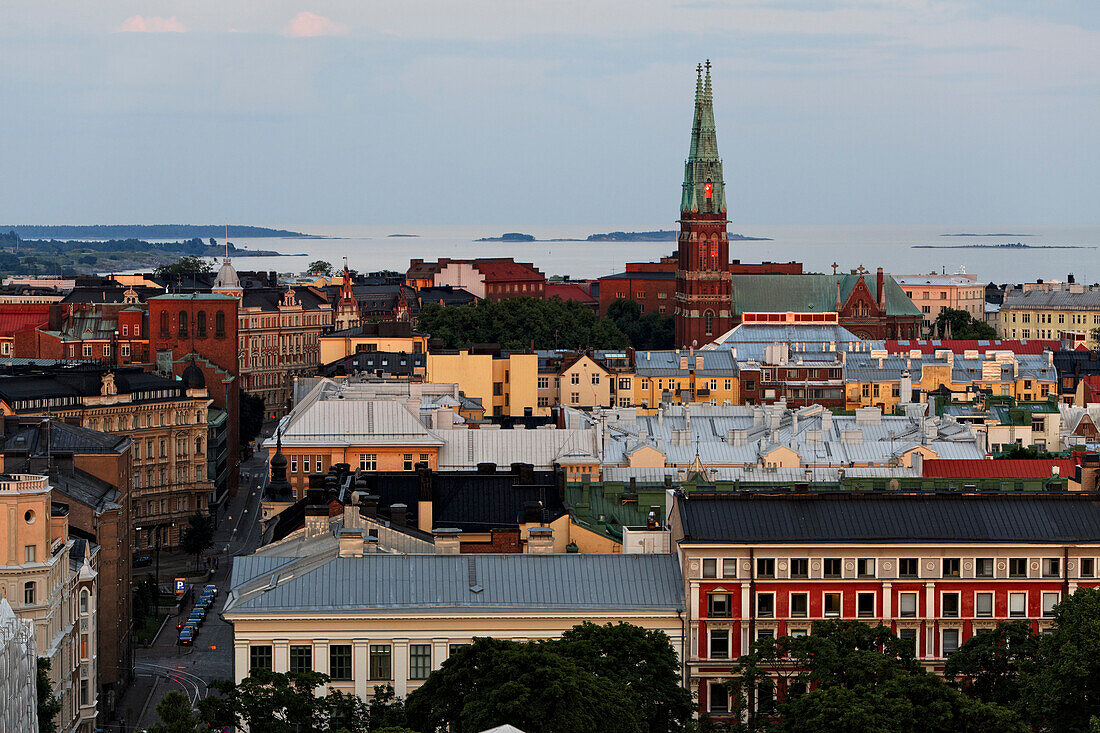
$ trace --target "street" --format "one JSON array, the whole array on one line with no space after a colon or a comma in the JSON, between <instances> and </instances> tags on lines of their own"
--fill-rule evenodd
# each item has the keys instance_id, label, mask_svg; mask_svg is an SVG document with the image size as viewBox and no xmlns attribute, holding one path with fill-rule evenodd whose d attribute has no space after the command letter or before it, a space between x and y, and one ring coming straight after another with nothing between
<instances>
[{"instance_id":1,"label":"street","mask_svg":"<svg viewBox=\"0 0 1100 733\"><path fill-rule=\"evenodd\" d=\"M177 646L176 624L181 617L170 617L153 644L149 648L138 647L135 652L135 679L120 703L118 718L103 726L103 730L127 733L145 728L157 722L156 705L169 691L184 693L194 704L208 694L207 683L217 679L231 679L233 674L232 627L219 617L225 601L233 556L251 552L258 546L261 534L259 520L262 489L266 481L266 451L259 450L251 459L240 465L240 487L236 496L231 497L214 533L214 548L206 556L218 558L218 567L208 582L218 586L218 597L195 637L194 646ZM174 577L195 574L195 559L191 556L161 553L161 583L169 584ZM180 616L185 619L204 583L197 582L198 587L182 605ZM134 574L144 575L144 568Z\"/></svg>"}]
</instances>

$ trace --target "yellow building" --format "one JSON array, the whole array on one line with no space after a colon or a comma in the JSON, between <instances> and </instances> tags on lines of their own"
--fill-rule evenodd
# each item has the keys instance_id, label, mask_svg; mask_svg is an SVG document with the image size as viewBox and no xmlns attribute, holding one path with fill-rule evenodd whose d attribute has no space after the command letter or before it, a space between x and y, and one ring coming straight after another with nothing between
<instances>
[{"instance_id":1,"label":"yellow building","mask_svg":"<svg viewBox=\"0 0 1100 733\"><path fill-rule=\"evenodd\" d=\"M355 327L322 335L318 339L320 364L329 364L337 360L365 351L375 351L395 353L427 353L428 334L415 332L408 321L382 321L365 323Z\"/></svg>"},{"instance_id":2,"label":"yellow building","mask_svg":"<svg viewBox=\"0 0 1100 733\"><path fill-rule=\"evenodd\" d=\"M633 405L653 410L664 401L671 404L706 403L728 406L739 403L739 382L735 355L729 350L694 351L686 349L655 351L639 351L635 353L634 386Z\"/></svg>"},{"instance_id":3,"label":"yellow building","mask_svg":"<svg viewBox=\"0 0 1100 733\"><path fill-rule=\"evenodd\" d=\"M457 384L459 389L469 398L481 401L487 413L498 417L503 416L548 415L550 410L540 402L538 356L534 354L514 353L472 353L463 350L449 353L429 353L427 359L427 382Z\"/></svg>"},{"instance_id":4,"label":"yellow building","mask_svg":"<svg viewBox=\"0 0 1100 733\"><path fill-rule=\"evenodd\" d=\"M998 315L997 330L1001 338L1018 339L1059 339L1064 331L1078 334L1088 348L1096 348L1100 344L1093 335L1093 329L1100 326L1100 291L1084 289L1081 285L1071 289L1038 289L1008 290Z\"/></svg>"}]
</instances>

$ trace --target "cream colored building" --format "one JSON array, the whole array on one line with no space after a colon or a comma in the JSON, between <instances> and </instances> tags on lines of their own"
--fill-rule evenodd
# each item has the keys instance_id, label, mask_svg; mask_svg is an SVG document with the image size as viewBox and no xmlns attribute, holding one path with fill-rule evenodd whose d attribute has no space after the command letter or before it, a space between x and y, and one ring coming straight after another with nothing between
<instances>
[{"instance_id":1,"label":"cream colored building","mask_svg":"<svg viewBox=\"0 0 1100 733\"><path fill-rule=\"evenodd\" d=\"M469 398L481 400L487 414L495 416L549 415L549 407L544 407L538 399L541 392L537 387L539 376L537 354L477 354L462 350L457 352L429 353L427 357L427 381L434 383L454 383Z\"/></svg>"},{"instance_id":2,"label":"cream colored building","mask_svg":"<svg viewBox=\"0 0 1100 733\"><path fill-rule=\"evenodd\" d=\"M93 733L97 712L97 633L96 612L97 590L97 547L84 540L75 540L69 537L67 505L51 503L52 493L46 477L22 474L0 474L0 598L6 599L18 617L33 621L35 627L36 655L50 659L52 691L62 705L56 722L61 733Z\"/></svg>"},{"instance_id":3,"label":"cream colored building","mask_svg":"<svg viewBox=\"0 0 1100 733\"><path fill-rule=\"evenodd\" d=\"M244 556L235 560L224 616L234 627L234 680L241 681L254 666L281 672L314 670L331 676L329 687L369 698L375 685L391 684L399 698L417 688L455 649L480 637L525 641L555 638L585 620L599 624L625 622L665 632L678 653L683 655L683 595L678 562L672 555L584 555L580 554L468 555L446 554L400 555L364 551L363 535L341 535L339 550L323 559L308 557Z\"/></svg>"},{"instance_id":4,"label":"cream colored building","mask_svg":"<svg viewBox=\"0 0 1100 733\"><path fill-rule=\"evenodd\" d=\"M998 317L997 329L999 337L1013 339L1060 339L1064 331L1076 335L1074 340L1094 349L1100 344L1093 336L1093 329L1100 326L1100 290L1081 290L1082 286L1075 286L1074 289L1053 290L1037 289L1007 290Z\"/></svg>"},{"instance_id":5,"label":"cream colored building","mask_svg":"<svg viewBox=\"0 0 1100 733\"><path fill-rule=\"evenodd\" d=\"M985 286L978 282L975 275L960 272L951 275L933 273L926 275L900 276L896 278L897 283L920 310L924 321L923 326L927 331L944 308L966 311L975 321L984 321Z\"/></svg>"}]
</instances>

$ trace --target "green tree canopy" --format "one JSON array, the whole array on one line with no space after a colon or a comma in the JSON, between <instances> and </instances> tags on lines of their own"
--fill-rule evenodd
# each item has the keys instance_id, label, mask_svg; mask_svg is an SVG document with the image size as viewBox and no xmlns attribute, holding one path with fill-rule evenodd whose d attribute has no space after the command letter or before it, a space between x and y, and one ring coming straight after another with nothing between
<instances>
[{"instance_id":1,"label":"green tree canopy","mask_svg":"<svg viewBox=\"0 0 1100 733\"><path fill-rule=\"evenodd\" d=\"M674 319L670 316L663 316L653 311L643 315L641 306L633 300L620 298L611 303L606 315L628 338L634 349L669 349L674 347Z\"/></svg>"},{"instance_id":2,"label":"green tree canopy","mask_svg":"<svg viewBox=\"0 0 1100 733\"><path fill-rule=\"evenodd\" d=\"M886 626L872 627L856 621L815 622L810 636L759 640L750 654L739 659L734 669L736 676L731 684L736 708L745 711L749 698L760 701L755 710L750 707L748 729L773 733L876 733L883 730L904 733L955 733L959 731L994 731L1024 733L1028 729L1012 710L969 698L920 666L914 658L911 645L898 639Z\"/></svg>"},{"instance_id":3,"label":"green tree canopy","mask_svg":"<svg viewBox=\"0 0 1100 733\"><path fill-rule=\"evenodd\" d=\"M209 728L202 723L200 716L196 714L188 697L178 692L173 691L166 694L156 706L156 712L160 722L153 725L148 729L148 733L208 733Z\"/></svg>"},{"instance_id":4,"label":"green tree canopy","mask_svg":"<svg viewBox=\"0 0 1100 733\"><path fill-rule=\"evenodd\" d=\"M997 339L996 329L982 321L974 319L967 311L958 309L944 308L937 316L933 325L936 332L942 332L949 323L951 332L950 337L954 339Z\"/></svg>"},{"instance_id":5,"label":"green tree canopy","mask_svg":"<svg viewBox=\"0 0 1100 733\"><path fill-rule=\"evenodd\" d=\"M189 255L181 258L175 263L158 267L154 271L154 275L159 278L167 278L182 274L200 274L213 272L213 266L210 261L202 257Z\"/></svg>"},{"instance_id":6,"label":"green tree canopy","mask_svg":"<svg viewBox=\"0 0 1100 733\"><path fill-rule=\"evenodd\" d=\"M520 643L496 639L482 638L456 652L417 689L408 696L406 706L409 722L414 729L425 731L449 730L453 733L473 733L504 724L511 724L528 733L639 733L644 729L636 699L621 683L592 674L554 647L554 643Z\"/></svg>"},{"instance_id":7,"label":"green tree canopy","mask_svg":"<svg viewBox=\"0 0 1100 733\"><path fill-rule=\"evenodd\" d=\"M506 349L524 349L533 345L535 349L623 348L630 344L626 336L610 319L599 319L591 309L575 301L563 301L557 297L546 301L523 296L499 301L480 300L468 305L443 307L436 303L425 304L418 317L418 328L443 341L444 348L465 348L472 344L487 343L497 344Z\"/></svg>"},{"instance_id":8,"label":"green tree canopy","mask_svg":"<svg viewBox=\"0 0 1100 733\"><path fill-rule=\"evenodd\" d=\"M1018 709L1022 696L1022 682L1020 676L1023 666L1029 663L1035 652L1035 638L1028 621L1003 621L993 629L979 631L962 645L946 662L945 677L970 696L985 702L995 703L1013 709Z\"/></svg>"},{"instance_id":9,"label":"green tree canopy","mask_svg":"<svg viewBox=\"0 0 1100 733\"><path fill-rule=\"evenodd\" d=\"M309 264L306 269L307 273L315 275L332 276L333 274L333 266L329 262L322 260L316 260Z\"/></svg>"},{"instance_id":10,"label":"green tree canopy","mask_svg":"<svg viewBox=\"0 0 1100 733\"><path fill-rule=\"evenodd\" d=\"M52 693L52 685L49 674L52 665L50 660L45 657L37 657L36 684L38 727L39 733L56 733L58 727L56 717L61 710L61 702Z\"/></svg>"},{"instance_id":11,"label":"green tree canopy","mask_svg":"<svg viewBox=\"0 0 1100 733\"><path fill-rule=\"evenodd\" d=\"M197 562L200 555L213 546L214 534L213 527L208 516L197 512L189 517L188 524L184 529L181 538L181 549L187 553L195 556Z\"/></svg>"}]
</instances>

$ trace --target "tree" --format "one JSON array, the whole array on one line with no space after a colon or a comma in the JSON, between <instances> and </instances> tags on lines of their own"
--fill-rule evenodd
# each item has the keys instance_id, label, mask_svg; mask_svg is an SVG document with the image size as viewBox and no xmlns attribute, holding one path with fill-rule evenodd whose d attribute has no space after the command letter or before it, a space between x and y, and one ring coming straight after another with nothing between
<instances>
[{"instance_id":1,"label":"tree","mask_svg":"<svg viewBox=\"0 0 1100 733\"><path fill-rule=\"evenodd\" d=\"M184 256L175 263L158 267L154 271L154 276L161 279L173 277L184 274L192 274L190 275L209 273L213 272L213 266L210 261L202 257L194 256Z\"/></svg>"},{"instance_id":2,"label":"tree","mask_svg":"<svg viewBox=\"0 0 1100 733\"><path fill-rule=\"evenodd\" d=\"M184 528L181 538L181 549L185 552L195 556L197 566L199 556L213 546L214 534L213 528L208 516L197 512L188 519L188 526Z\"/></svg>"},{"instance_id":3,"label":"tree","mask_svg":"<svg viewBox=\"0 0 1100 733\"><path fill-rule=\"evenodd\" d=\"M333 268L330 262L322 260L317 260L310 263L307 267L307 273L314 275L321 275L329 277L333 275Z\"/></svg>"},{"instance_id":4,"label":"tree","mask_svg":"<svg viewBox=\"0 0 1100 733\"><path fill-rule=\"evenodd\" d=\"M1020 675L1023 666L1027 665L1034 656L1036 640L1029 623L1025 621L1003 621L996 628L979 631L946 660L945 678L971 697L1020 711L1023 690Z\"/></svg>"},{"instance_id":5,"label":"tree","mask_svg":"<svg viewBox=\"0 0 1100 733\"><path fill-rule=\"evenodd\" d=\"M473 733L504 724L511 724L529 733L640 733L644 726L633 694L616 681L598 677L555 649L554 643L523 643L487 638L480 638L451 655L422 685L408 696L406 703L409 724L416 730L433 731L445 728L455 733Z\"/></svg>"},{"instance_id":6,"label":"tree","mask_svg":"<svg viewBox=\"0 0 1100 733\"><path fill-rule=\"evenodd\" d=\"M262 428L266 410L263 398L243 391L239 393L239 423L240 427L239 438L242 449L258 436Z\"/></svg>"},{"instance_id":7,"label":"tree","mask_svg":"<svg viewBox=\"0 0 1100 733\"><path fill-rule=\"evenodd\" d=\"M933 325L934 330L942 332L946 325L950 324L951 338L958 339L997 339L997 334L995 329L982 321L976 320L967 311L958 309L944 308L937 316Z\"/></svg>"},{"instance_id":8,"label":"tree","mask_svg":"<svg viewBox=\"0 0 1100 733\"><path fill-rule=\"evenodd\" d=\"M1023 733L1028 729L1014 712L995 704L973 700L924 669L915 661L911 645L898 639L886 626L872 627L856 621L815 622L810 636L760 640L734 667L735 678L730 684L736 707L744 711L750 698L760 702L755 710L750 707L746 729L779 733L870 733L874 731L943 732L990 730Z\"/></svg>"},{"instance_id":9,"label":"tree","mask_svg":"<svg viewBox=\"0 0 1100 733\"><path fill-rule=\"evenodd\" d=\"M674 346L674 319L670 316L663 316L653 312L643 315L640 305L633 300L620 298L616 300L608 307L607 316L629 339L632 346L636 349L668 349Z\"/></svg>"},{"instance_id":10,"label":"tree","mask_svg":"<svg viewBox=\"0 0 1100 733\"><path fill-rule=\"evenodd\" d=\"M160 722L153 725L148 729L148 733L205 733L210 729L202 723L200 716L195 713L188 697L178 692L173 691L166 694L156 706L156 712Z\"/></svg>"},{"instance_id":11,"label":"tree","mask_svg":"<svg viewBox=\"0 0 1100 733\"><path fill-rule=\"evenodd\" d=\"M56 718L61 709L61 703L52 693L52 683L50 679L51 661L45 657L37 657L36 683L38 728L39 733L56 733L58 728Z\"/></svg>"},{"instance_id":12,"label":"tree","mask_svg":"<svg viewBox=\"0 0 1100 733\"><path fill-rule=\"evenodd\" d=\"M1076 733L1089 731L1093 719L1100 716L1100 589L1094 588L1080 588L1055 607L1052 629L1036 638L1034 660L1024 665L1023 694L1029 721L1041 731Z\"/></svg>"},{"instance_id":13,"label":"tree","mask_svg":"<svg viewBox=\"0 0 1100 733\"><path fill-rule=\"evenodd\" d=\"M679 664L674 648L665 633L624 623L600 625L585 622L565 632L553 647L587 671L601 678L618 681L630 692L639 705L645 729L651 733L678 733L684 730L693 713L691 696L680 684Z\"/></svg>"}]
</instances>

